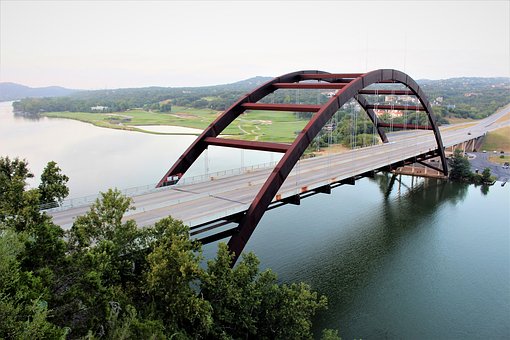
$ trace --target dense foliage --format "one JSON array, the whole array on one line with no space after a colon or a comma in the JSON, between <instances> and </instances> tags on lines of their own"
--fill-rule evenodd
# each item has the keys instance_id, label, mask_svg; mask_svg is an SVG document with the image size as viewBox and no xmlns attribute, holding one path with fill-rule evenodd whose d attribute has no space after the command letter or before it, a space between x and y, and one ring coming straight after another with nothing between
<instances>
[{"instance_id":1,"label":"dense foliage","mask_svg":"<svg viewBox=\"0 0 510 340\"><path fill-rule=\"evenodd\" d=\"M182 87L178 88L156 87L85 91L80 91L64 97L32 98L27 98L13 104L14 111L19 113L36 114L43 112L56 112L60 111L81 112L94 112L93 108L102 107L101 112L118 112L136 108L166 112L172 107L167 104L198 108L209 108L215 110L223 110L244 93L264 82L267 78L257 77L247 80L231 84L224 85L197 87Z\"/></svg>"},{"instance_id":2,"label":"dense foliage","mask_svg":"<svg viewBox=\"0 0 510 340\"><path fill-rule=\"evenodd\" d=\"M484 169L481 174L477 173L473 173L471 170L471 166L467 157L463 155L462 150L456 149L453 155L449 160L449 178L455 181L466 182L477 184L491 184L496 179L491 175L491 171L488 167Z\"/></svg>"},{"instance_id":3,"label":"dense foliage","mask_svg":"<svg viewBox=\"0 0 510 340\"><path fill-rule=\"evenodd\" d=\"M436 102L434 109L436 114L447 118L452 117L469 118L473 118L477 119L484 118L493 113L500 107L509 103L510 78L472 78L464 77L441 80L425 80L419 81L419 84L432 102ZM435 101L439 99L442 101Z\"/></svg>"},{"instance_id":4,"label":"dense foliage","mask_svg":"<svg viewBox=\"0 0 510 340\"><path fill-rule=\"evenodd\" d=\"M53 207L58 205L58 203L61 203L69 193L69 189L67 187L67 183L69 179L66 175L61 173L61 170L54 161L50 161L45 168L41 176L41 182L38 188L39 189L41 206L49 207Z\"/></svg>"},{"instance_id":5,"label":"dense foliage","mask_svg":"<svg viewBox=\"0 0 510 340\"><path fill-rule=\"evenodd\" d=\"M0 157L0 338L15 339L78 339L188 339L192 338L227 339L307 339L311 338L311 320L317 310L326 308L326 298L315 293L305 284L279 284L275 274L269 270L259 272L257 258L252 254L246 254L235 268L231 268L232 255L224 244L219 245L216 257L204 264L200 244L190 239L188 228L180 222L168 217L148 228L138 228L134 220L123 221L123 216L131 207L131 200L113 189L103 193L86 214L77 218L71 229L65 232L45 214L38 211L42 193L40 188L26 190L26 179L32 176L25 161ZM339 339L336 331L326 330L323 334L323 339ZM58 167L52 163L49 172L55 174ZM60 199L62 191L58 190L52 199ZM60 184L63 176L57 176Z\"/></svg>"}]
</instances>

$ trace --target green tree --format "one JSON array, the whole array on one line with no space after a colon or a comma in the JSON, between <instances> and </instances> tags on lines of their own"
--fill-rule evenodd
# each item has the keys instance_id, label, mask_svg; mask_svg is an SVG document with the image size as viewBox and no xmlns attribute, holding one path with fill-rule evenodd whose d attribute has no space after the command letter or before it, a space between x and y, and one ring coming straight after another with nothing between
<instances>
[{"instance_id":1,"label":"green tree","mask_svg":"<svg viewBox=\"0 0 510 340\"><path fill-rule=\"evenodd\" d=\"M117 190L110 189L106 193L102 193L86 214L77 218L68 234L68 250L69 264L65 270L64 276L71 279L67 284L71 287L58 297L59 304L73 306L72 313L65 308L56 308L55 313L63 324L71 326L77 334L84 334L91 329L92 335L109 334L123 325L123 318L128 316L123 313L119 315L119 310L131 311L129 315L133 322L137 311L132 309L132 295L136 296L143 285L143 273L139 269L139 263L144 261L145 255L138 250L143 246L138 240L142 232L132 220L124 222L122 220L124 214L131 209L131 199L124 196Z\"/></svg>"},{"instance_id":2,"label":"green tree","mask_svg":"<svg viewBox=\"0 0 510 340\"><path fill-rule=\"evenodd\" d=\"M53 224L48 216L41 214L39 210L40 196L38 189L25 190L27 179L34 176L29 172L27 161L16 159L12 161L7 157L1 157L0 162L0 230L12 230L21 233L25 236L25 253L22 263L26 270L41 270L60 261L64 253L65 245L61 228Z\"/></svg>"},{"instance_id":3,"label":"green tree","mask_svg":"<svg viewBox=\"0 0 510 340\"><path fill-rule=\"evenodd\" d=\"M323 329L321 340L339 340L341 339L338 334L338 332L337 330L325 329L324 331Z\"/></svg>"},{"instance_id":4,"label":"green tree","mask_svg":"<svg viewBox=\"0 0 510 340\"><path fill-rule=\"evenodd\" d=\"M154 244L154 248L147 258L150 267L147 276L147 288L153 301L159 301L154 306L166 325L176 333L207 334L212 326L211 309L210 303L199 295L200 283L204 272L200 265L201 255L201 247L199 243L189 239L188 228L180 222L169 217L156 223L154 228L158 236Z\"/></svg>"},{"instance_id":5,"label":"green tree","mask_svg":"<svg viewBox=\"0 0 510 340\"><path fill-rule=\"evenodd\" d=\"M491 183L492 181L491 171L490 168L485 168L482 173L482 182L485 183Z\"/></svg>"},{"instance_id":6,"label":"green tree","mask_svg":"<svg viewBox=\"0 0 510 340\"><path fill-rule=\"evenodd\" d=\"M164 102L166 103L161 103L159 106L159 110L162 112L170 112L172 108L172 106L170 102Z\"/></svg>"},{"instance_id":7,"label":"green tree","mask_svg":"<svg viewBox=\"0 0 510 340\"><path fill-rule=\"evenodd\" d=\"M462 156L462 150L456 149L452 157L449 162L450 169L449 170L449 175L450 179L460 181L465 181L470 180L471 176L470 164L466 156Z\"/></svg>"},{"instance_id":8,"label":"green tree","mask_svg":"<svg viewBox=\"0 0 510 340\"><path fill-rule=\"evenodd\" d=\"M12 229L5 229L0 232L0 338L13 339L44 339L49 338L56 339L64 337L66 330L55 325L49 319L48 303L41 297L48 297L47 285L52 282L46 278L51 275L51 269L33 266L27 269L25 262L28 257L41 256L39 252L30 252L28 240L32 238L27 232L18 233Z\"/></svg>"},{"instance_id":9,"label":"green tree","mask_svg":"<svg viewBox=\"0 0 510 340\"><path fill-rule=\"evenodd\" d=\"M229 336L236 338L248 338L271 339L279 338L300 339L312 339L311 320L317 311L326 307L327 303L327 298L311 291L310 287L304 283L287 285L279 285L275 274L269 270L258 272L259 261L253 253L244 254L241 261L232 269L231 264L233 256L224 243L220 243L216 258L208 262L207 275L201 286L205 299L209 301L213 309L214 325L212 333L214 338L223 338Z\"/></svg>"},{"instance_id":10,"label":"green tree","mask_svg":"<svg viewBox=\"0 0 510 340\"><path fill-rule=\"evenodd\" d=\"M312 339L311 321L316 311L326 307L326 298L317 294L306 284L279 284L274 273L269 270L259 272L259 262L254 254L245 254L236 267L231 268L232 256L225 244L220 244L217 256L204 265L199 242L190 239L189 228L178 221L168 217L149 227L139 228L133 220L125 220L125 213L132 209L132 201L117 190L110 190L100 196L85 215L78 217L67 235L39 210L39 189L25 190L26 180L30 174L24 161L0 158L1 184L10 193L2 197L0 228L0 338L51 338L126 339L253 338L262 339L285 338ZM336 332L326 331L327 339L335 339Z\"/></svg>"},{"instance_id":11,"label":"green tree","mask_svg":"<svg viewBox=\"0 0 510 340\"><path fill-rule=\"evenodd\" d=\"M54 161L50 161L45 168L41 176L41 182L39 186L40 197L40 201L41 205L51 206L55 206L63 201L65 197L69 194L69 190L67 186L67 183L69 179L66 175L61 173L61 170Z\"/></svg>"},{"instance_id":12,"label":"green tree","mask_svg":"<svg viewBox=\"0 0 510 340\"><path fill-rule=\"evenodd\" d=\"M16 221L20 219L20 214L25 207L31 202L31 198L26 196L25 190L27 178L33 178L33 174L28 169L28 163L24 160L17 159L12 160L8 157L0 157L0 222L5 222L16 223Z\"/></svg>"},{"instance_id":13,"label":"green tree","mask_svg":"<svg viewBox=\"0 0 510 340\"><path fill-rule=\"evenodd\" d=\"M84 215L78 216L69 233L69 246L80 249L88 248L103 241L109 241L125 243L136 232L136 226L132 220L125 223L122 222L122 218L127 211L134 209L132 206L132 199L122 195L120 191L116 189L109 189L106 193L101 193L99 198L91 206L89 211Z\"/></svg>"}]
</instances>

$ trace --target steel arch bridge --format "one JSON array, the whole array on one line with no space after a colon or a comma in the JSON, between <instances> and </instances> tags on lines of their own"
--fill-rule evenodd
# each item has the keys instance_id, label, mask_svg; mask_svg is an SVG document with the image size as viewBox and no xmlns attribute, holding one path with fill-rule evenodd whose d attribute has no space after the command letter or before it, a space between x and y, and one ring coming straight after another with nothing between
<instances>
[{"instance_id":1,"label":"steel arch bridge","mask_svg":"<svg viewBox=\"0 0 510 340\"><path fill-rule=\"evenodd\" d=\"M437 146L432 156L441 158L441 168L435 168L447 175L447 164L441 137L431 106L424 93L414 80L405 73L390 69L380 69L365 73L331 73L315 70L298 71L275 78L243 96L207 127L167 172L157 185L159 187L174 184L178 181L209 145L276 152L284 154L271 173L245 213L240 217L236 231L231 237L228 243L229 249L235 253L234 263L244 248L254 230L280 188L306 149L339 108L352 99L356 100L366 112L383 143L389 142L384 129L389 127L433 130ZM277 111L308 112L315 113L308 123L291 144L268 142L248 141L218 138L222 131L247 110L268 110ZM337 91L324 105L287 104L268 104L259 102L279 89L326 89ZM426 113L428 118L428 125L389 124L378 119L375 109L384 110L399 110L422 111ZM365 95L415 96L420 104L415 106L401 105L379 105L370 103ZM384 84L403 84L406 90L383 89ZM367 89L370 85L379 84L377 89Z\"/></svg>"}]
</instances>

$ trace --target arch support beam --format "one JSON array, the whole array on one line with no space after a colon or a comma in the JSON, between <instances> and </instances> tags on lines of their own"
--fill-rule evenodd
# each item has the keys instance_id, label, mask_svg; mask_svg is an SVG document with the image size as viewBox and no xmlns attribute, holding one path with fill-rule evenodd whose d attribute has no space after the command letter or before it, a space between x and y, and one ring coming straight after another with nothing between
<instances>
[{"instance_id":1,"label":"arch support beam","mask_svg":"<svg viewBox=\"0 0 510 340\"><path fill-rule=\"evenodd\" d=\"M161 187L170 183L169 178L181 177L205 149L209 145L215 145L256 149L261 150L282 152L284 154L259 191L246 212L242 217L237 228L228 243L230 250L235 253L235 262L241 253L260 220L290 173L306 149L339 108L353 98L364 108L370 118L383 142L389 142L383 128L387 125L379 121L374 109L382 107L369 103L361 94L373 94L371 90L365 90L370 85L380 83L400 83L406 86L409 90L399 90L398 94L413 95L419 100L421 106L405 107L411 110L418 110L427 112L429 124L434 133L437 145L436 151L442 162L442 171L446 176L448 170L442 142L432 109L426 97L415 81L405 74L399 71L388 69L382 69L363 74L357 73L332 74L321 71L300 71L277 77L242 97L212 123L204 131L177 161L157 185ZM276 110L310 112L316 112L305 127L298 135L292 144L268 143L264 142L228 141L216 137L246 109L259 110ZM279 88L319 88L307 82L299 83L304 80L318 80L330 83L339 84L337 92L324 105L261 104L257 102Z\"/></svg>"}]
</instances>

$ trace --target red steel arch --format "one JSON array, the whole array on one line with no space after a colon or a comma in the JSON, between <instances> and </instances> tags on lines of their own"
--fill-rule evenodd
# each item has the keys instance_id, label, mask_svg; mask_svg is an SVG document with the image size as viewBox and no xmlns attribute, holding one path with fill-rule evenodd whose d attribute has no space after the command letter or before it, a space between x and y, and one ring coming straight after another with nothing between
<instances>
[{"instance_id":1,"label":"red steel arch","mask_svg":"<svg viewBox=\"0 0 510 340\"><path fill-rule=\"evenodd\" d=\"M441 159L443 173L447 175L447 165L442 142L436 120L429 102L422 90L412 78L400 71L389 69L381 69L365 73L353 73L337 74L314 70L294 72L275 78L242 97L207 127L176 162L160 181L158 187L173 184L183 175L209 145L214 145L285 153L273 170L240 221L237 231L231 238L228 244L231 251L235 253L237 259L260 220L287 177L306 149L339 108L353 98L364 108L377 130L382 142L388 141L383 129L389 125L378 121L374 108L385 109L419 110L427 113L429 126L412 126L412 128L433 130L437 145L436 153ZM218 138L216 137L245 110L272 110L302 112L316 112L292 144L262 142L252 142ZM292 89L337 89L336 94L323 105L281 104L270 104L258 103L261 99L281 88ZM372 94L415 95L422 106L405 106L371 105L363 96ZM408 90L369 90L364 88L377 83L399 83L406 86ZM305 82L310 80L316 80L321 82Z\"/></svg>"}]
</instances>

